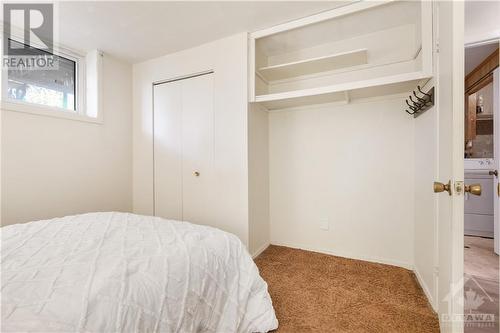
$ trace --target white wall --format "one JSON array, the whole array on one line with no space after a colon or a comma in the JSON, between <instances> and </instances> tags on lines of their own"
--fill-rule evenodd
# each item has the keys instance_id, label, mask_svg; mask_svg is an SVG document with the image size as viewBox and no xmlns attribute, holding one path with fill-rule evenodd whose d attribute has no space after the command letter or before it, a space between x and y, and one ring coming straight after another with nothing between
<instances>
[{"instance_id":1,"label":"white wall","mask_svg":"<svg viewBox=\"0 0 500 333\"><path fill-rule=\"evenodd\" d=\"M437 276L435 267L437 267L437 205L436 196L432 191L432 185L434 181L438 180L437 173L437 111L435 107L424 113L414 120L415 130L415 176L414 180L415 188L415 204L414 241L415 247L414 252L414 270L417 277L432 306L436 309Z\"/></svg>"},{"instance_id":2,"label":"white wall","mask_svg":"<svg viewBox=\"0 0 500 333\"><path fill-rule=\"evenodd\" d=\"M414 137L413 118L404 112L403 98L399 97L385 100L291 111L280 111L269 114L270 209L271 243L320 251L347 257L393 264L405 267L413 267L414 190L413 186L414 168ZM327 218L330 230L320 230L321 224Z\"/></svg>"},{"instance_id":3,"label":"white wall","mask_svg":"<svg viewBox=\"0 0 500 333\"><path fill-rule=\"evenodd\" d=\"M415 166L414 177L414 213L414 272L433 309L437 312L438 265L438 197L447 194L437 194L433 193L432 185L434 181L446 181L438 176L439 161L438 156L438 135L439 113L436 102L436 105L414 119L414 142L415 146L414 159ZM432 87L437 88L437 81L434 77L422 88L425 92ZM433 72L437 74L437 53L433 51ZM433 38L438 38L436 29L433 33ZM437 18L435 14L433 24L437 25ZM437 93L435 98L439 101Z\"/></svg>"},{"instance_id":4,"label":"white wall","mask_svg":"<svg viewBox=\"0 0 500 333\"><path fill-rule=\"evenodd\" d=\"M132 115L131 98L131 66L105 55L103 61L103 124L98 124L11 111L2 110L2 225L4 225L91 211L130 211L132 207L131 188L131 161L132 157L131 126Z\"/></svg>"},{"instance_id":5,"label":"white wall","mask_svg":"<svg viewBox=\"0 0 500 333\"><path fill-rule=\"evenodd\" d=\"M252 255L257 255L265 249L269 245L270 241L269 208L269 142L268 119L268 112L258 104L249 103L248 126L248 131L249 185L249 250Z\"/></svg>"},{"instance_id":6,"label":"white wall","mask_svg":"<svg viewBox=\"0 0 500 333\"><path fill-rule=\"evenodd\" d=\"M133 122L133 208L135 213L153 215L153 166L152 107L152 83L159 81L214 69L215 155L215 180L218 185L213 194L218 198L219 206L215 208L216 222L214 226L233 233L240 237L243 243L248 245L248 200L247 127L247 34L241 33L194 48L150 60L133 66L133 97L134 101Z\"/></svg>"}]
</instances>

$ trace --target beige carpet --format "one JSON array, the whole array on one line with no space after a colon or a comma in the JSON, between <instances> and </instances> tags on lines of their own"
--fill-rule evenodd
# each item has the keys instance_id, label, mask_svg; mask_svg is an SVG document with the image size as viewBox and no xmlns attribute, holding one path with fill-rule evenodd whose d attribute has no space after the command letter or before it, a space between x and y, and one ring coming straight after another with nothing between
<instances>
[{"instance_id":1,"label":"beige carpet","mask_svg":"<svg viewBox=\"0 0 500 333\"><path fill-rule=\"evenodd\" d=\"M498 255L494 253L494 241L495 240L481 237L469 236L464 236L464 243L465 247L464 252L464 274L473 275L480 278L499 282L499 259Z\"/></svg>"},{"instance_id":2,"label":"beige carpet","mask_svg":"<svg viewBox=\"0 0 500 333\"><path fill-rule=\"evenodd\" d=\"M464 271L466 280L464 289L466 306L465 313L476 314L491 314L495 316L495 320L491 322L487 321L483 322L479 321L466 322L464 329L464 333L499 333L499 257L494 252L494 240L485 238L470 236L464 236ZM475 316L470 317L475 319Z\"/></svg>"},{"instance_id":3,"label":"beige carpet","mask_svg":"<svg viewBox=\"0 0 500 333\"><path fill-rule=\"evenodd\" d=\"M284 247L271 246L255 259L262 276L267 282L279 322L278 333L290 332L297 333L306 332L439 332L438 318L428 303L412 272L403 268L354 260Z\"/></svg>"}]
</instances>

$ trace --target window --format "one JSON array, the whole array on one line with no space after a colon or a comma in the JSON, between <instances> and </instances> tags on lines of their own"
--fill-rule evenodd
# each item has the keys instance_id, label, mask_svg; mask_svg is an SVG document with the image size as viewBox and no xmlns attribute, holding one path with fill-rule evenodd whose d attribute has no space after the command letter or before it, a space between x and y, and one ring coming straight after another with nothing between
<instances>
[{"instance_id":1,"label":"window","mask_svg":"<svg viewBox=\"0 0 500 333\"><path fill-rule=\"evenodd\" d=\"M88 51L85 55L62 47L57 47L53 54L39 48L35 45L25 45L17 39L10 39L10 44L29 49L36 59L42 58L55 64L50 69L27 65L28 66L2 66L1 105L2 109L62 118L98 123L102 123L102 115L100 111L101 67L103 54L98 50Z\"/></svg>"},{"instance_id":2,"label":"window","mask_svg":"<svg viewBox=\"0 0 500 333\"><path fill-rule=\"evenodd\" d=\"M52 56L54 67L53 69L26 69L22 67L12 68L8 68L7 81L7 99L68 110L77 111L76 100L76 62L67 58L49 53L30 46L28 48L38 56ZM10 44L17 44L22 45L21 43L11 40Z\"/></svg>"}]
</instances>

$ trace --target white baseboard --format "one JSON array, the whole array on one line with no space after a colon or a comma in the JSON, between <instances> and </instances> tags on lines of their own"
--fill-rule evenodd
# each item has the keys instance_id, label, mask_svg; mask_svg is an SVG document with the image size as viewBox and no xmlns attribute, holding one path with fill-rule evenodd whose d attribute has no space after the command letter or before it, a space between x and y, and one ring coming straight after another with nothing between
<instances>
[{"instance_id":1,"label":"white baseboard","mask_svg":"<svg viewBox=\"0 0 500 333\"><path fill-rule=\"evenodd\" d=\"M432 307L435 312L437 312L437 305L432 294L430 293L428 285L426 284L424 279L423 279L416 266L415 266L413 270L418 282Z\"/></svg>"},{"instance_id":2,"label":"white baseboard","mask_svg":"<svg viewBox=\"0 0 500 333\"><path fill-rule=\"evenodd\" d=\"M256 250L252 255L252 259L254 259L264 251L270 246L270 243L265 243L265 244Z\"/></svg>"},{"instance_id":3,"label":"white baseboard","mask_svg":"<svg viewBox=\"0 0 500 333\"><path fill-rule=\"evenodd\" d=\"M384 264L401 267L406 269L413 270L413 265L405 262L396 261L396 260L374 257L354 255L350 253L339 251L326 250L324 249L307 246L292 244L284 242L279 242L271 241L272 245L284 246L292 248L301 249L309 251L321 253L335 256L352 259L365 261Z\"/></svg>"}]
</instances>

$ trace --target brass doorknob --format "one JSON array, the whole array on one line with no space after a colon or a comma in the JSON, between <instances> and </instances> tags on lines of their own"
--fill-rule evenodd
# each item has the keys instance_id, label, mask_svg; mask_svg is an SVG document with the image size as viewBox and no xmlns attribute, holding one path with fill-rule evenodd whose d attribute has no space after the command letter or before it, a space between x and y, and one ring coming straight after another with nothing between
<instances>
[{"instance_id":1,"label":"brass doorknob","mask_svg":"<svg viewBox=\"0 0 500 333\"><path fill-rule=\"evenodd\" d=\"M467 192L473 195L475 195L480 196L482 191L481 186L480 184L473 184L469 185L465 185L465 192Z\"/></svg>"},{"instance_id":2,"label":"brass doorknob","mask_svg":"<svg viewBox=\"0 0 500 333\"><path fill-rule=\"evenodd\" d=\"M451 182L450 180L447 184L445 184L438 182L434 182L433 188L435 193L439 193L442 192L447 191L450 196L452 195Z\"/></svg>"},{"instance_id":3,"label":"brass doorknob","mask_svg":"<svg viewBox=\"0 0 500 333\"><path fill-rule=\"evenodd\" d=\"M194 176L199 177L200 176L200 172L196 171L194 172Z\"/></svg>"}]
</instances>

